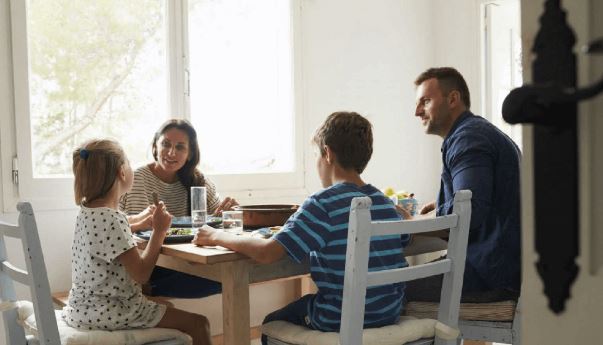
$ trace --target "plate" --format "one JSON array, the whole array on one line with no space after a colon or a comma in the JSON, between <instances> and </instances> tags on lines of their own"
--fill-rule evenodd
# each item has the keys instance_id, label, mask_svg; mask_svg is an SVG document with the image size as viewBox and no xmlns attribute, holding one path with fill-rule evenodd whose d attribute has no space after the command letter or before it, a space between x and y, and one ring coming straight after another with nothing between
<instances>
[{"instance_id":1,"label":"plate","mask_svg":"<svg viewBox=\"0 0 603 345\"><path fill-rule=\"evenodd\" d=\"M169 234L165 237L164 242L168 244L173 243L186 243L191 242L194 237L194 234ZM142 231L134 234L136 236L144 240L150 240L151 235L153 230ZM189 230L192 232L191 228L180 227L176 228L170 228L169 233L177 229Z\"/></svg>"},{"instance_id":2,"label":"plate","mask_svg":"<svg viewBox=\"0 0 603 345\"><path fill-rule=\"evenodd\" d=\"M191 217L189 216L184 216L182 217L174 217L172 220L171 227L176 228L176 227L181 228L191 228L192 226ZM222 218L220 217L209 216L207 219L206 224L210 226L215 227L221 224L222 222Z\"/></svg>"},{"instance_id":3,"label":"plate","mask_svg":"<svg viewBox=\"0 0 603 345\"><path fill-rule=\"evenodd\" d=\"M274 226L272 227L266 227L262 228L252 231L252 236L256 235L261 237L264 238L269 238L273 236L275 234L282 229L282 226Z\"/></svg>"}]
</instances>

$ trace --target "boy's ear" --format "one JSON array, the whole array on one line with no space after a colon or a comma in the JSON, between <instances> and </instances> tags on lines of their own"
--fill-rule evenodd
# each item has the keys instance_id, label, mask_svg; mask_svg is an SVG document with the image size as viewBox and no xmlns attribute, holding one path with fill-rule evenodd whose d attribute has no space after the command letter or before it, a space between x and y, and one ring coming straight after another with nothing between
<instances>
[{"instance_id":1,"label":"boy's ear","mask_svg":"<svg viewBox=\"0 0 603 345\"><path fill-rule=\"evenodd\" d=\"M334 160L334 154L330 148L330 147L326 145L324 146L324 150L325 154L324 157L327 162L327 163L332 164Z\"/></svg>"}]
</instances>

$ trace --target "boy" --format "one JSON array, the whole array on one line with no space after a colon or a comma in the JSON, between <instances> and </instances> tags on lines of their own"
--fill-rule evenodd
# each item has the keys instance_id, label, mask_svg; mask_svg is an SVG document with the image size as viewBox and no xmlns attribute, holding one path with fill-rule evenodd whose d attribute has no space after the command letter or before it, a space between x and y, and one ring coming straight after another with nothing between
<instances>
[{"instance_id":1,"label":"boy","mask_svg":"<svg viewBox=\"0 0 603 345\"><path fill-rule=\"evenodd\" d=\"M317 149L317 169L324 189L310 196L277 234L269 239L251 238L213 231L208 227L203 227L192 241L199 245L219 245L244 254L261 263L275 262L286 254L299 263L308 257L311 265L311 276L318 288L318 293L307 295L285 307L268 315L263 323L282 320L321 331L339 331L340 325L348 223L351 200L359 196L369 196L372 200L371 215L373 220L400 220L399 216L390 200L372 185L364 183L360 176L372 154L372 131L370 122L360 115L352 112L337 112L330 115L314 136L313 141ZM403 282L369 288L367 292L364 324L365 328L379 327L397 322L401 313L404 290ZM385 236L371 239L369 270L403 267L408 266L401 251L408 241L408 236ZM266 344L264 335L261 341Z\"/></svg>"}]
</instances>

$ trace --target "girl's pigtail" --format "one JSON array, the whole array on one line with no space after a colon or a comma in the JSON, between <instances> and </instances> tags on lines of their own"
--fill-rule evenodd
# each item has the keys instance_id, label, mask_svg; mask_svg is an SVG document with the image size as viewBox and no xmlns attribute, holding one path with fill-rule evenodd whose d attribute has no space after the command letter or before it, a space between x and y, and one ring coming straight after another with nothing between
<instances>
[{"instance_id":1,"label":"girl's pigtail","mask_svg":"<svg viewBox=\"0 0 603 345\"><path fill-rule=\"evenodd\" d=\"M86 161L89 155L89 151L85 149L76 149L73 154L73 167L72 167L74 175L74 187L75 201L76 205L80 205L85 202L85 197L84 192L86 189L87 180L86 167ZM83 151L86 154L82 154Z\"/></svg>"}]
</instances>

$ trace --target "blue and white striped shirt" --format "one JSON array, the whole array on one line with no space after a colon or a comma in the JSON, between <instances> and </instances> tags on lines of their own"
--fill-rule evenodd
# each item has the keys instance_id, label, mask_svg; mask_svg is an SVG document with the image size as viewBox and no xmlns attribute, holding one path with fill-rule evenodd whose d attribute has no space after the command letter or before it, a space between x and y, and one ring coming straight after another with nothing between
<instances>
[{"instance_id":1,"label":"blue and white striped shirt","mask_svg":"<svg viewBox=\"0 0 603 345\"><path fill-rule=\"evenodd\" d=\"M298 210L286 223L281 231L273 238L284 246L290 257L299 262L309 257L311 268L311 276L319 290L308 307L308 313L313 328L324 331L338 331L340 327L341 312L349 215L351 202L354 197L369 196L372 200L371 214L372 220L399 220L400 218L391 201L372 185L357 186L351 183L339 183L316 193L308 198ZM379 327L397 322L401 313L404 288L404 283L396 283L368 288L366 293L364 328ZM402 236L388 236L372 237L370 246L369 271L375 271L392 268L398 268L408 266L401 250L409 241L409 235Z\"/></svg>"}]
</instances>

